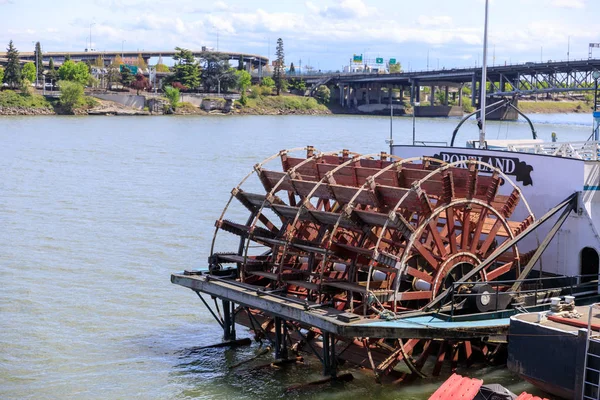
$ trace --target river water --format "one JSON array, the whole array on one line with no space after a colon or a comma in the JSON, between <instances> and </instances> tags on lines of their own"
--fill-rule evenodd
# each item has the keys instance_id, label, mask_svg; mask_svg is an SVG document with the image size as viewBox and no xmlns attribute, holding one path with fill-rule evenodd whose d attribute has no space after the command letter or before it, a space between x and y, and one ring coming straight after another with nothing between
<instances>
[{"instance_id":1,"label":"river water","mask_svg":"<svg viewBox=\"0 0 600 400\"><path fill-rule=\"evenodd\" d=\"M230 370L229 366L258 352L258 345L233 350L217 349L195 352L193 347L220 342L222 332L192 292L170 283L170 272L205 267L214 225L232 189L256 162L282 149L312 145L323 150L347 149L367 154L387 149L384 141L389 135L388 117L334 116L114 117L0 117L0 399L178 399L281 398L288 385L320 378L320 363L309 356L305 364L278 371L252 368L271 360L267 355L252 365ZM356 381L293 394L287 397L401 399L425 399L438 387L440 379L430 379L408 387L375 384L370 376L355 372ZM553 130L561 140L586 140L592 129L589 115L534 115L539 135L548 141ZM457 119L419 119L416 123L417 140L448 141ZM490 367L465 370L465 374L504 384L516 392L531 388L503 369ZM520 122L488 124L488 138L530 138L529 126ZM412 139L412 119L396 118L394 124L394 142L408 144ZM476 125L470 121L460 131L457 144L478 137ZM242 328L238 336L248 336Z\"/></svg>"}]
</instances>

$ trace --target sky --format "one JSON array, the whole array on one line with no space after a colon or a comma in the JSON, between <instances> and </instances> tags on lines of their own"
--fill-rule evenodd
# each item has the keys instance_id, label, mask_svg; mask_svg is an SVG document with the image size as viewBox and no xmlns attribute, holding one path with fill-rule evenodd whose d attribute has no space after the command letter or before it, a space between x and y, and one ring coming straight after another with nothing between
<instances>
[{"instance_id":1,"label":"sky","mask_svg":"<svg viewBox=\"0 0 600 400\"><path fill-rule=\"evenodd\" d=\"M226 51L260 54L274 59L277 39L283 39L286 63L309 65L316 69L336 71L349 64L353 54L362 54L368 60L396 58L405 71L481 65L485 0L337 0L213 0L54 0L47 2L36 0L0 0L0 46L5 47L11 39L20 51L34 51L32 42L41 41L43 51L81 51L89 45L91 25L92 48L99 50L170 50L177 46L196 50L204 46ZM489 13L488 65L546 60L566 60L568 49L570 59L588 58L588 43L600 41L600 0L490 0ZM600 58L600 48L594 51L594 58Z\"/></svg>"}]
</instances>

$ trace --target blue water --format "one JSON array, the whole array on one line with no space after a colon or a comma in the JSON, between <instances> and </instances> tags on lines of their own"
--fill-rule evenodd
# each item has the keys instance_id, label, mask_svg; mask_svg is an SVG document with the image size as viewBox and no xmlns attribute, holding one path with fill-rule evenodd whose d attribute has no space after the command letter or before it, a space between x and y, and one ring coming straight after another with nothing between
<instances>
[{"instance_id":1,"label":"blue water","mask_svg":"<svg viewBox=\"0 0 600 400\"><path fill-rule=\"evenodd\" d=\"M216 349L193 353L193 347L220 342L222 333L193 292L169 283L170 272L206 267L214 225L231 190L256 162L282 149L312 145L324 150L351 149L365 154L385 150L390 119L378 117L340 116L146 117L49 117L0 117L0 333L0 399L178 399L285 398L284 386L321 378L319 361L308 356L304 364L282 370L252 369L271 360L267 355L249 365L230 371L229 366L256 353L259 344L235 350ZM288 397L414 399L426 399L437 387L441 379L429 379L412 386L377 385L369 374L355 373L355 382L330 386ZM561 140L584 140L592 129L584 115L537 116L539 136L548 139L554 130ZM424 119L416 121L418 140L447 140L457 119ZM529 387L503 369L488 367L464 372L507 385L515 391ZM488 136L529 137L528 127L524 122L488 123ZM393 125L395 143L408 144L413 139L411 118L396 118ZM477 137L477 128L471 121L460 130L458 144Z\"/></svg>"}]
</instances>

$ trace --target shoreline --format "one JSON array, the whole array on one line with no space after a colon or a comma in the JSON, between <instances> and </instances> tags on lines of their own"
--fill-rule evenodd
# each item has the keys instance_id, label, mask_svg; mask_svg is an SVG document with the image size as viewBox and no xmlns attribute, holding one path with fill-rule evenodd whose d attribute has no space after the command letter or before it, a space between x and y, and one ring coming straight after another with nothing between
<instances>
[{"instance_id":1,"label":"shoreline","mask_svg":"<svg viewBox=\"0 0 600 400\"><path fill-rule=\"evenodd\" d=\"M42 107L6 106L0 106L0 116L72 115L109 116L150 116L167 115L178 116L201 115L205 116L216 115L222 116L267 115L348 115L375 116L379 115L344 109L337 106L302 109L294 109L278 107L247 107L235 105L228 113L218 109L210 111L206 111L198 107L193 109L187 107L175 110L172 114L152 113L146 110L139 110L111 102L101 101L101 106L85 109L77 109L71 114L61 112L55 108ZM583 101L560 101L544 100L540 101L528 100L520 100L519 109L526 114L563 114L576 113L583 114L591 112L591 106ZM412 117L412 113L407 113L401 116Z\"/></svg>"}]
</instances>

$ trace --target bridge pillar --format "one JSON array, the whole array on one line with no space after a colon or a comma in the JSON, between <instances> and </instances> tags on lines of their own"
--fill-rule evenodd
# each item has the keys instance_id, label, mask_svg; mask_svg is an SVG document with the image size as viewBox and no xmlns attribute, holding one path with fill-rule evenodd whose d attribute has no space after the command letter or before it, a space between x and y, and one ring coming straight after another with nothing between
<instances>
[{"instance_id":1,"label":"bridge pillar","mask_svg":"<svg viewBox=\"0 0 600 400\"><path fill-rule=\"evenodd\" d=\"M430 97L431 95L430 101L430 105L433 106L434 106L435 98L435 86L432 85L430 88Z\"/></svg>"},{"instance_id":2,"label":"bridge pillar","mask_svg":"<svg viewBox=\"0 0 600 400\"><path fill-rule=\"evenodd\" d=\"M352 106L353 108L357 108L358 106L358 98L357 93L358 89L355 84L355 86L352 87Z\"/></svg>"},{"instance_id":3,"label":"bridge pillar","mask_svg":"<svg viewBox=\"0 0 600 400\"><path fill-rule=\"evenodd\" d=\"M382 88L380 84L379 85L378 83L377 88L378 104L381 104L382 102Z\"/></svg>"},{"instance_id":4,"label":"bridge pillar","mask_svg":"<svg viewBox=\"0 0 600 400\"><path fill-rule=\"evenodd\" d=\"M415 98L416 102L420 102L421 93L421 89L420 85L418 81L416 81L415 84Z\"/></svg>"},{"instance_id":5,"label":"bridge pillar","mask_svg":"<svg viewBox=\"0 0 600 400\"><path fill-rule=\"evenodd\" d=\"M462 107L462 103L463 99L462 101L463 86L461 85L458 92L459 99L458 100L458 105Z\"/></svg>"},{"instance_id":6,"label":"bridge pillar","mask_svg":"<svg viewBox=\"0 0 600 400\"><path fill-rule=\"evenodd\" d=\"M477 103L477 85L475 74L472 75L471 90L471 103L473 107L475 107Z\"/></svg>"},{"instance_id":7,"label":"bridge pillar","mask_svg":"<svg viewBox=\"0 0 600 400\"><path fill-rule=\"evenodd\" d=\"M258 73L259 79L263 80L262 79L263 75L262 74L263 71L262 62L263 61L259 60L258 69Z\"/></svg>"},{"instance_id":8,"label":"bridge pillar","mask_svg":"<svg viewBox=\"0 0 600 400\"><path fill-rule=\"evenodd\" d=\"M365 100L367 105L370 104L370 90L371 86L370 84L366 84L365 89Z\"/></svg>"},{"instance_id":9,"label":"bridge pillar","mask_svg":"<svg viewBox=\"0 0 600 400\"><path fill-rule=\"evenodd\" d=\"M344 85L339 84L339 104L342 108L344 105Z\"/></svg>"},{"instance_id":10,"label":"bridge pillar","mask_svg":"<svg viewBox=\"0 0 600 400\"><path fill-rule=\"evenodd\" d=\"M444 91L445 95L444 104L446 107L448 104L448 98L449 90L448 86L445 86L445 93Z\"/></svg>"}]
</instances>

